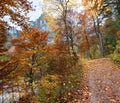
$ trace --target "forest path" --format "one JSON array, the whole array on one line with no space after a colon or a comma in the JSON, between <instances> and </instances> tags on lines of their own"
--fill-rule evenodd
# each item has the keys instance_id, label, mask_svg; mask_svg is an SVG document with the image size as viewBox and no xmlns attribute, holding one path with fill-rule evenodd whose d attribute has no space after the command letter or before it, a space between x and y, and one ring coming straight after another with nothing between
<instances>
[{"instance_id":1,"label":"forest path","mask_svg":"<svg viewBox=\"0 0 120 103\"><path fill-rule=\"evenodd\" d=\"M89 93L87 94L89 94L88 101L84 101L83 103L120 103L120 70L112 63L110 59L106 58L100 58L102 59L97 59L89 61L88 63L87 70L88 80L87 85L89 89Z\"/></svg>"}]
</instances>

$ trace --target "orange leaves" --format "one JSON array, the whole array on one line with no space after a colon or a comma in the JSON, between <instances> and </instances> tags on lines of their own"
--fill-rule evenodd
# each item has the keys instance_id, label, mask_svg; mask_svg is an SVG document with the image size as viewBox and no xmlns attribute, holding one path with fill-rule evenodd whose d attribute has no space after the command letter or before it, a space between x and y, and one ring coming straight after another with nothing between
<instances>
[{"instance_id":1,"label":"orange leaves","mask_svg":"<svg viewBox=\"0 0 120 103\"><path fill-rule=\"evenodd\" d=\"M46 32L40 32L39 29L35 28L31 28L31 29L26 30L22 32L21 31L21 35L20 38L24 40L26 39L27 41L31 43L31 45L39 45L37 44L42 45L46 45L47 43L48 37L48 33Z\"/></svg>"},{"instance_id":2,"label":"orange leaves","mask_svg":"<svg viewBox=\"0 0 120 103\"><path fill-rule=\"evenodd\" d=\"M17 60L18 61L17 64L19 65L17 69L17 70L19 73L20 71L19 76L23 77L23 74L29 73L28 77L26 78L29 78L28 82L30 82L30 83L34 81L33 78L33 74L36 73L40 73L42 67L43 70L43 68L47 68L47 63L46 63L47 61L45 48L47 44L47 34L48 36L47 32L42 32L40 31L36 28L32 28L25 30L23 32L22 31L19 38L13 38L11 42L12 42L12 44L15 48L14 52L12 53L14 54L12 58L13 60ZM31 72L32 70L32 74ZM29 81L30 80L32 81Z\"/></svg>"},{"instance_id":3,"label":"orange leaves","mask_svg":"<svg viewBox=\"0 0 120 103\"><path fill-rule=\"evenodd\" d=\"M80 45L81 52L85 52L87 49L87 42L85 40L83 41L82 42Z\"/></svg>"},{"instance_id":4,"label":"orange leaves","mask_svg":"<svg viewBox=\"0 0 120 103\"><path fill-rule=\"evenodd\" d=\"M55 44L49 47L49 51L48 52L59 54L62 53L66 53L67 52L66 47L67 46L63 43L62 43L58 45Z\"/></svg>"},{"instance_id":5,"label":"orange leaves","mask_svg":"<svg viewBox=\"0 0 120 103\"><path fill-rule=\"evenodd\" d=\"M117 34L118 38L120 38L120 31L118 31Z\"/></svg>"},{"instance_id":6,"label":"orange leaves","mask_svg":"<svg viewBox=\"0 0 120 103\"><path fill-rule=\"evenodd\" d=\"M16 45L15 44L20 41L18 38L13 38L11 41L12 45Z\"/></svg>"},{"instance_id":7,"label":"orange leaves","mask_svg":"<svg viewBox=\"0 0 120 103\"><path fill-rule=\"evenodd\" d=\"M103 3L103 0L89 0L85 1L85 0L83 1L83 5L87 11L90 11L88 12L91 16L91 14L95 17L99 14L101 9L102 9L104 1Z\"/></svg>"},{"instance_id":8,"label":"orange leaves","mask_svg":"<svg viewBox=\"0 0 120 103\"><path fill-rule=\"evenodd\" d=\"M27 58L38 52L40 52L44 51L44 47L47 45L48 33L46 32L42 32L38 30L40 29L35 28L31 28L26 30L25 30L20 33L20 37L18 38L13 38L11 41L12 45L15 46L15 53L17 57L18 55L18 57L22 56L26 58Z\"/></svg>"},{"instance_id":9,"label":"orange leaves","mask_svg":"<svg viewBox=\"0 0 120 103\"><path fill-rule=\"evenodd\" d=\"M25 36L20 36L20 40L25 40Z\"/></svg>"},{"instance_id":10,"label":"orange leaves","mask_svg":"<svg viewBox=\"0 0 120 103\"><path fill-rule=\"evenodd\" d=\"M32 61L32 55L33 55L39 52L45 52L45 47L47 44L48 33L47 32L43 32L39 31L40 30L36 28L33 28L25 30L24 31L20 33L20 37L18 38L13 38L11 41L12 45L15 47L14 52L11 52L15 54L14 58L15 57L17 59L19 59L21 65L26 65L26 64L30 62L28 61Z\"/></svg>"},{"instance_id":11,"label":"orange leaves","mask_svg":"<svg viewBox=\"0 0 120 103\"><path fill-rule=\"evenodd\" d=\"M46 46L45 48L46 54L47 52L48 57L52 57L56 55L56 53L57 55L59 51L55 45L49 45L51 46Z\"/></svg>"},{"instance_id":12,"label":"orange leaves","mask_svg":"<svg viewBox=\"0 0 120 103\"><path fill-rule=\"evenodd\" d=\"M18 38L13 38L11 41L12 45L15 46L17 47L15 48L20 48L24 50L27 49L25 50L33 48L34 45L34 48L38 46L38 47L43 46L45 46L47 43L48 37L48 33L46 32L40 32L39 29L35 28L31 28L31 29L26 30L20 33L20 37Z\"/></svg>"},{"instance_id":13,"label":"orange leaves","mask_svg":"<svg viewBox=\"0 0 120 103\"><path fill-rule=\"evenodd\" d=\"M2 0L0 3L0 8L1 6L0 11L0 17L1 25L6 27L10 27L8 25L10 24L6 23L5 25L5 20L3 19L5 16L9 16L11 22L14 23L18 24L20 26L24 26L25 27L27 23L26 24L27 18L24 14L26 14L32 7L31 3L27 0ZM22 15L21 13L22 10Z\"/></svg>"},{"instance_id":14,"label":"orange leaves","mask_svg":"<svg viewBox=\"0 0 120 103\"><path fill-rule=\"evenodd\" d=\"M77 40L78 42L81 38L81 36L77 36Z\"/></svg>"}]
</instances>

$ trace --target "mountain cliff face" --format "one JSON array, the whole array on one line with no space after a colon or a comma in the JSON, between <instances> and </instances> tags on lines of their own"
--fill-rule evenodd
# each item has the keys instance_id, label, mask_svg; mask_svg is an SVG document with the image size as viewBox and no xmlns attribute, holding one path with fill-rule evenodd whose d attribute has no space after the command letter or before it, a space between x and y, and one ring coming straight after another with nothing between
<instances>
[{"instance_id":1,"label":"mountain cliff face","mask_svg":"<svg viewBox=\"0 0 120 103\"><path fill-rule=\"evenodd\" d=\"M37 20L30 23L30 27L35 27L39 29L41 31L45 31L49 32L48 39L48 44L52 44L53 42L54 34L52 32L51 34L48 27L48 23L43 19L45 15L43 13Z\"/></svg>"},{"instance_id":2,"label":"mountain cliff face","mask_svg":"<svg viewBox=\"0 0 120 103\"><path fill-rule=\"evenodd\" d=\"M7 31L8 37L9 41L10 40L14 37L18 38L19 36L20 30L15 29L17 28L13 28Z\"/></svg>"},{"instance_id":3,"label":"mountain cliff face","mask_svg":"<svg viewBox=\"0 0 120 103\"><path fill-rule=\"evenodd\" d=\"M47 22L43 19L45 15L43 13L38 19L30 23L30 27L34 27L38 28L42 31L49 31Z\"/></svg>"},{"instance_id":4,"label":"mountain cliff face","mask_svg":"<svg viewBox=\"0 0 120 103\"><path fill-rule=\"evenodd\" d=\"M31 28L35 27L39 29L41 31L45 31L49 32L48 39L48 44L52 44L53 43L53 39L54 35L51 33L49 31L47 22L43 19L45 15L43 13L37 20L33 21L30 22L30 26ZM20 34L20 30L17 30L17 28L13 28L7 31L8 37L8 41L7 46L8 48L11 44L10 45L10 40L15 37L18 38Z\"/></svg>"}]
</instances>

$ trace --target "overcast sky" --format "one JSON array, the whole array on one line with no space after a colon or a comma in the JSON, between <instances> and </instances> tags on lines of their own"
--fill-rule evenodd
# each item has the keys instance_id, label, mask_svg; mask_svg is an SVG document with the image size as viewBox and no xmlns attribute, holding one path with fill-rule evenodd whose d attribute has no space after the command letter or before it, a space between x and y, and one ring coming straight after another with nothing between
<instances>
[{"instance_id":1,"label":"overcast sky","mask_svg":"<svg viewBox=\"0 0 120 103\"><path fill-rule=\"evenodd\" d=\"M35 11L29 11L31 12L27 15L29 16L31 21L33 21L37 19L41 14L41 12L43 4L42 2L43 0L28 0L31 2L32 1L33 3L33 4Z\"/></svg>"},{"instance_id":2,"label":"overcast sky","mask_svg":"<svg viewBox=\"0 0 120 103\"><path fill-rule=\"evenodd\" d=\"M35 11L31 11L28 15L30 17L30 21L34 21L35 20L39 17L40 17L40 16L42 12L40 11L42 11L43 1L44 0L29 0L27 1L33 2L33 6L35 6ZM83 0L79 0L75 3L81 4L81 1ZM79 7L78 10L81 10L82 8L83 7Z\"/></svg>"},{"instance_id":3,"label":"overcast sky","mask_svg":"<svg viewBox=\"0 0 120 103\"><path fill-rule=\"evenodd\" d=\"M42 12L42 8L44 4L43 5L43 0L27 0L34 3L32 3L34 9L36 9L34 11L30 11L30 14L29 12L28 17L30 17L30 21L34 21L38 18L39 18ZM9 16L7 16L4 18L10 25L14 25L15 28L16 26L10 22ZM81 0L77 0L80 2L81 2ZM79 7L79 9L80 9L80 8ZM18 28L18 27L17 26L17 28Z\"/></svg>"},{"instance_id":4,"label":"overcast sky","mask_svg":"<svg viewBox=\"0 0 120 103\"><path fill-rule=\"evenodd\" d=\"M30 21L34 21L38 18L39 18L42 12L42 8L43 4L42 1L44 0L30 0L28 1L33 2L33 6L35 10L34 11L30 11L28 15L29 18L30 16ZM15 27L16 28L21 30L21 28L15 25L11 22L10 21L10 17L9 16L5 16L3 19L7 22L8 22L8 24Z\"/></svg>"}]
</instances>

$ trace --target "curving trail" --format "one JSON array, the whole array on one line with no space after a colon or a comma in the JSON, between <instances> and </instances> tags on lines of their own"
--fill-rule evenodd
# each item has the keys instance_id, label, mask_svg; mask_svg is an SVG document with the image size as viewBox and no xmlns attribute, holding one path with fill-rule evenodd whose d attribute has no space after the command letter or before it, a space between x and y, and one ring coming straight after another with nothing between
<instances>
[{"instance_id":1,"label":"curving trail","mask_svg":"<svg viewBox=\"0 0 120 103\"><path fill-rule=\"evenodd\" d=\"M110 61L111 60L107 58L104 58L100 59L96 59L89 62L88 67L88 85L87 83L89 90L89 99L85 102L84 100L84 103L120 103L120 70Z\"/></svg>"}]
</instances>

